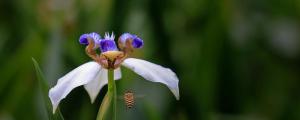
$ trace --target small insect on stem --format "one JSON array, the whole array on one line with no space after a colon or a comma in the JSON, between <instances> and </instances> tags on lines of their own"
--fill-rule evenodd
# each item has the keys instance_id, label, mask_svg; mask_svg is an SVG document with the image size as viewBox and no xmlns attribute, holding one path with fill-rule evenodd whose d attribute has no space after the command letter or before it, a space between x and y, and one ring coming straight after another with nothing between
<instances>
[{"instance_id":1,"label":"small insect on stem","mask_svg":"<svg viewBox=\"0 0 300 120\"><path fill-rule=\"evenodd\" d=\"M125 102L126 108L128 108L129 109L133 107L135 103L135 99L134 94L131 90L127 90L124 94L123 98L124 100L124 104Z\"/></svg>"}]
</instances>

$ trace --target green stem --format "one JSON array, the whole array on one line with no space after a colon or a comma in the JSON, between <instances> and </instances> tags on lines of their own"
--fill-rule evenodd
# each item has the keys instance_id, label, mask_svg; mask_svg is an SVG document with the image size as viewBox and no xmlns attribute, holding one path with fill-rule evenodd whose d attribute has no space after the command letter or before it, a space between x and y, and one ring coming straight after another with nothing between
<instances>
[{"instance_id":1,"label":"green stem","mask_svg":"<svg viewBox=\"0 0 300 120\"><path fill-rule=\"evenodd\" d=\"M117 100L116 87L114 79L114 71L113 69L109 69L108 72L108 90L102 102L98 112L97 119L98 120L103 120L104 118L104 116L107 112L109 108L112 102L113 107L112 105L113 113L113 120L116 120L117 119L116 116Z\"/></svg>"},{"instance_id":2,"label":"green stem","mask_svg":"<svg viewBox=\"0 0 300 120\"><path fill-rule=\"evenodd\" d=\"M109 108L109 106L111 102L111 98L109 94L107 92L105 96L103 99L100 107L98 113L96 120L104 120L104 116L107 112L107 111Z\"/></svg>"},{"instance_id":3,"label":"green stem","mask_svg":"<svg viewBox=\"0 0 300 120\"><path fill-rule=\"evenodd\" d=\"M116 99L117 101L116 97L117 99L116 90L117 92L115 83L114 78L114 71L113 69L109 69L108 72L108 87L109 91L112 96L112 98L113 102L112 100L113 108L113 120L114 120L118 119L116 117L116 115L117 102Z\"/></svg>"}]
</instances>

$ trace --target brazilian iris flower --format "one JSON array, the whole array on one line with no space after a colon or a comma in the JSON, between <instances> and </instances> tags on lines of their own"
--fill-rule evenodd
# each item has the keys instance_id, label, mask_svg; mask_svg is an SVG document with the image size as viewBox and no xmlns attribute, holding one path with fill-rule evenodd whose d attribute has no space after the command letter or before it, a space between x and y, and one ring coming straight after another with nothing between
<instances>
[{"instance_id":1,"label":"brazilian iris flower","mask_svg":"<svg viewBox=\"0 0 300 120\"><path fill-rule=\"evenodd\" d=\"M133 34L125 33L120 36L118 40L118 48L114 40L115 37L113 33L110 35L106 32L103 40L98 33L93 32L93 33L84 34L80 36L79 40L80 44L87 46L85 50L87 55L93 59L93 61L87 62L68 73L59 79L56 85L49 90L49 96L53 106L53 113L54 113L61 100L65 98L73 89L79 86L83 85L85 89L89 95L92 103L93 103L97 95L101 89L104 85L108 84L108 70L113 70L113 79L117 80L121 78L121 73L120 66L123 66L133 71L147 80L153 82L158 82L163 84L167 86L175 96L178 101L179 97L179 92L178 83L179 81L175 73L171 70L144 60L133 58L128 58L135 48L142 48L144 44L141 38ZM101 53L99 55L97 51L100 48Z\"/></svg>"}]
</instances>

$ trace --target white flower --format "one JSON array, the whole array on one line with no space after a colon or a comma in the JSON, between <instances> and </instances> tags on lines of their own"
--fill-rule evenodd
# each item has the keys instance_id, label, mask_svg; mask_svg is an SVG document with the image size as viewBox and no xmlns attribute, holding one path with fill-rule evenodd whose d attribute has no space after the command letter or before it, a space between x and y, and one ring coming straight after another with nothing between
<instances>
[{"instance_id":1,"label":"white flower","mask_svg":"<svg viewBox=\"0 0 300 120\"><path fill-rule=\"evenodd\" d=\"M49 90L49 96L53 106L53 113L54 113L61 100L65 98L73 89L79 86L83 85L85 89L88 93L90 97L92 104L96 98L102 87L108 83L108 79L107 70L108 65L101 65L103 64L107 64L107 62L100 62L104 60L100 57L98 61L97 57L91 57L96 59L97 62L91 61L93 62L88 62L78 67L59 79L57 83L54 87ZM172 92L175 96L178 101L179 99L179 92L178 83L179 81L176 75L171 69L165 68L161 66L141 59L129 58L123 57L119 62L113 65L114 69L114 79L117 80L121 78L121 71L119 66L121 65L125 67L130 69L147 80L153 82L158 82L163 84L167 86ZM103 52L103 56L110 58L118 58L119 52L111 51ZM104 46L99 46L102 47Z\"/></svg>"}]
</instances>

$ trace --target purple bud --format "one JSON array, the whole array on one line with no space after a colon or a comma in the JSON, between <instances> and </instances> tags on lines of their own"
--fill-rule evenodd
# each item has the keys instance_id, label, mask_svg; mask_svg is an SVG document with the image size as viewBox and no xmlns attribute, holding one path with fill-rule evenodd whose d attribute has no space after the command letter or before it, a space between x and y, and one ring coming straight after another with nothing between
<instances>
[{"instance_id":1,"label":"purple bud","mask_svg":"<svg viewBox=\"0 0 300 120\"><path fill-rule=\"evenodd\" d=\"M133 34L127 33L123 33L119 38L119 43L120 43L123 45L120 47L124 46L128 47L130 46L126 46L126 42L129 41L131 42L131 47L136 48L141 48L143 45L143 40L135 35Z\"/></svg>"},{"instance_id":2,"label":"purple bud","mask_svg":"<svg viewBox=\"0 0 300 120\"><path fill-rule=\"evenodd\" d=\"M118 51L118 49L114 41L115 40L102 39L100 42L100 46L101 52L114 51Z\"/></svg>"},{"instance_id":3,"label":"purple bud","mask_svg":"<svg viewBox=\"0 0 300 120\"><path fill-rule=\"evenodd\" d=\"M132 46L135 48L139 48L143 47L143 40L136 36L135 37L132 42Z\"/></svg>"},{"instance_id":4,"label":"purple bud","mask_svg":"<svg viewBox=\"0 0 300 120\"><path fill-rule=\"evenodd\" d=\"M128 33L124 33L119 37L119 41L123 44L125 44L127 40L129 40L133 38L134 37L130 34Z\"/></svg>"},{"instance_id":5,"label":"purple bud","mask_svg":"<svg viewBox=\"0 0 300 120\"><path fill-rule=\"evenodd\" d=\"M96 44L99 43L101 37L100 36L100 35L94 32L91 33L87 34L85 34L81 35L79 39L80 44L87 45L89 44L88 39L92 39Z\"/></svg>"},{"instance_id":6,"label":"purple bud","mask_svg":"<svg viewBox=\"0 0 300 120\"><path fill-rule=\"evenodd\" d=\"M88 45L88 39L87 39L89 35L88 34L84 34L80 36L79 40L80 44L87 45Z\"/></svg>"}]
</instances>

